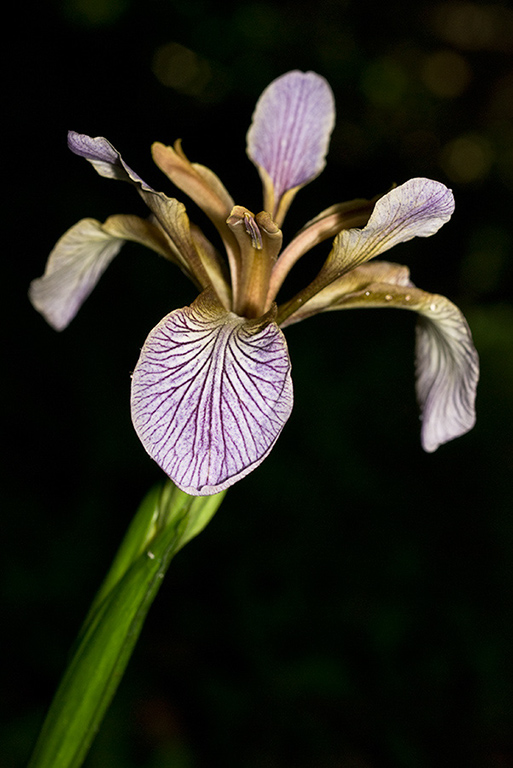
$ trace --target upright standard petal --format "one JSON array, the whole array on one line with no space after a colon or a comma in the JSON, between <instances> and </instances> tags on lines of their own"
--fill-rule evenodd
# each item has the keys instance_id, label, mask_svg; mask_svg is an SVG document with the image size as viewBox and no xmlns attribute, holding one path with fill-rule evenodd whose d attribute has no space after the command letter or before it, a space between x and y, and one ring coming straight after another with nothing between
<instances>
[{"instance_id":1,"label":"upright standard petal","mask_svg":"<svg viewBox=\"0 0 513 768\"><path fill-rule=\"evenodd\" d=\"M313 72L292 71L276 79L264 90L257 103L250 128L247 135L247 154L260 171L264 185L264 209L271 213L280 226L285 210L279 211L280 201L286 192L296 190L319 175L325 166L325 160L335 120L335 106L332 90L324 78Z\"/></svg>"},{"instance_id":2,"label":"upright standard petal","mask_svg":"<svg viewBox=\"0 0 513 768\"><path fill-rule=\"evenodd\" d=\"M423 448L428 452L433 452L442 444L468 432L475 425L475 402L479 371L479 360L466 319L458 308L444 296L428 293L417 288L409 281L409 271L405 266L377 261L357 268L322 290L287 319L284 325L288 325L320 312L340 309L388 307L412 310L419 314L416 330L416 351L415 358L417 398L420 406L422 419L421 440Z\"/></svg>"},{"instance_id":3,"label":"upright standard petal","mask_svg":"<svg viewBox=\"0 0 513 768\"><path fill-rule=\"evenodd\" d=\"M171 312L149 333L132 378L132 418L136 431L148 453L183 491L193 495L211 495L228 487L256 468L270 452L291 412L293 401L289 354L283 334L271 318L249 321L223 309L212 297L211 292L204 292L191 306Z\"/></svg>"}]
</instances>

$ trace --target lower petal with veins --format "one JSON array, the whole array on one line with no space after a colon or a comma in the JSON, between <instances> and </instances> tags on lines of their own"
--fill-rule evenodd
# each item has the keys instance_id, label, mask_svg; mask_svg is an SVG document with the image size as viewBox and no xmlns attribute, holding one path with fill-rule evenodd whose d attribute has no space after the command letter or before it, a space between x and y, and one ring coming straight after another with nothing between
<instances>
[{"instance_id":1,"label":"lower petal with veins","mask_svg":"<svg viewBox=\"0 0 513 768\"><path fill-rule=\"evenodd\" d=\"M132 378L132 415L134 426L146 450L180 489L194 495L211 495L228 487L256 468L270 452L292 410L293 398L289 356L284 336L274 321L261 325L244 319L207 300L203 293L193 305L170 313L150 332Z\"/></svg>"}]
</instances>

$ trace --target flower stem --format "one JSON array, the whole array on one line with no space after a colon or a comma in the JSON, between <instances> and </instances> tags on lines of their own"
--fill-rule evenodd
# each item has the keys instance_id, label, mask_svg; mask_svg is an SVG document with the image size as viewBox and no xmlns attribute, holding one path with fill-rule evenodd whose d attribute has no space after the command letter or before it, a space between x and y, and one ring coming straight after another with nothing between
<instances>
[{"instance_id":1,"label":"flower stem","mask_svg":"<svg viewBox=\"0 0 513 768\"><path fill-rule=\"evenodd\" d=\"M144 499L125 536L107 576L95 599L77 639L74 655L54 698L28 768L80 768L121 679L152 603L174 555L206 526L221 503L224 493L209 497L192 497L180 491L168 481L164 487L153 489Z\"/></svg>"}]
</instances>

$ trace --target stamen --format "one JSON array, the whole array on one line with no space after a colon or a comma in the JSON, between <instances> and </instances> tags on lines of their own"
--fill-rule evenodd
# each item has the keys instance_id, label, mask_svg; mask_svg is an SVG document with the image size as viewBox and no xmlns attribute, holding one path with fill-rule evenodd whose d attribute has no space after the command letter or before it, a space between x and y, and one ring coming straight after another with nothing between
<instances>
[{"instance_id":1,"label":"stamen","mask_svg":"<svg viewBox=\"0 0 513 768\"><path fill-rule=\"evenodd\" d=\"M259 228L253 216L249 212L245 211L243 215L244 222L246 233L250 236L251 240L251 244L253 248L257 250L261 250L263 246L262 236Z\"/></svg>"}]
</instances>

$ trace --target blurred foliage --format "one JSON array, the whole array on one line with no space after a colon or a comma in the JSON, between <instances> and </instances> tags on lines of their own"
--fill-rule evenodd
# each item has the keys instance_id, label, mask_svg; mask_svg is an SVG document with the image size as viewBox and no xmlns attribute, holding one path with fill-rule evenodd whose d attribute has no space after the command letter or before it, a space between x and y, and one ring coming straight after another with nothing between
<instances>
[{"instance_id":1,"label":"blurred foliage","mask_svg":"<svg viewBox=\"0 0 513 768\"><path fill-rule=\"evenodd\" d=\"M56 237L81 217L144 211L132 190L100 178L65 148L67 128L108 137L143 178L172 194L150 159L149 143L183 138L187 156L216 170L238 202L258 211L260 182L243 150L255 99L271 79L292 68L312 69L326 75L336 94L338 117L325 173L299 194L286 223L286 238L328 204L359 196L371 196L415 175L431 176L453 186L457 207L453 219L435 238L403 245L392 257L408 264L419 287L449 295L467 314L483 364L475 431L427 457L420 449L413 386L413 317L376 310L315 318L288 330L297 406L269 461L232 489L212 525L176 560L153 609L130 668L86 764L88 768L438 768L505 768L513 765L512 666L513 514L513 338L511 209L513 193L513 12L506 2L426 2L333 0L237 3L194 0L52 0L30 10L15 6L6 37L4 178L10 179L3 223L7 232L2 419L6 441L2 487L4 690L0 765L23 766L86 610L140 499L160 475L134 436L128 415L129 377L146 334L166 312L193 299L191 288L177 271L135 246L126 246L70 328L59 335L48 329L26 301L27 283L40 273Z\"/></svg>"}]
</instances>

